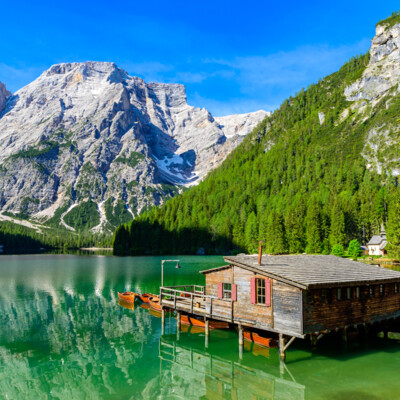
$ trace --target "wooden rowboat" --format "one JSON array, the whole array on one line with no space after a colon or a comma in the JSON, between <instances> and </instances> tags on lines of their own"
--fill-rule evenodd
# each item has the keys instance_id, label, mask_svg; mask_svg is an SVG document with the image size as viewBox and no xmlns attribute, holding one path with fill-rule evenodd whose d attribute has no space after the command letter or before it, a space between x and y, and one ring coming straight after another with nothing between
<instances>
[{"instance_id":1,"label":"wooden rowboat","mask_svg":"<svg viewBox=\"0 0 400 400\"><path fill-rule=\"evenodd\" d=\"M150 296L151 298L153 295L146 293L143 294L139 294L138 296L141 301L145 303L149 303Z\"/></svg>"},{"instance_id":2,"label":"wooden rowboat","mask_svg":"<svg viewBox=\"0 0 400 400\"><path fill-rule=\"evenodd\" d=\"M181 315L181 324L188 325L192 325L198 327L205 328L205 322L203 321L187 315ZM229 324L225 322L213 321L209 321L209 328L212 329L229 329Z\"/></svg>"},{"instance_id":3,"label":"wooden rowboat","mask_svg":"<svg viewBox=\"0 0 400 400\"><path fill-rule=\"evenodd\" d=\"M162 311L161 304L160 306L160 301L158 296L154 296L150 298L149 299L149 304L152 309L158 311Z\"/></svg>"},{"instance_id":4,"label":"wooden rowboat","mask_svg":"<svg viewBox=\"0 0 400 400\"><path fill-rule=\"evenodd\" d=\"M118 296L118 298L122 301L133 304L137 295L136 293L132 292L125 292L123 293L117 292Z\"/></svg>"},{"instance_id":5,"label":"wooden rowboat","mask_svg":"<svg viewBox=\"0 0 400 400\"><path fill-rule=\"evenodd\" d=\"M244 331L244 339L248 341L253 342L261 346L268 347L277 347L277 340L273 338L269 337L264 337L254 332L248 331Z\"/></svg>"}]
</instances>

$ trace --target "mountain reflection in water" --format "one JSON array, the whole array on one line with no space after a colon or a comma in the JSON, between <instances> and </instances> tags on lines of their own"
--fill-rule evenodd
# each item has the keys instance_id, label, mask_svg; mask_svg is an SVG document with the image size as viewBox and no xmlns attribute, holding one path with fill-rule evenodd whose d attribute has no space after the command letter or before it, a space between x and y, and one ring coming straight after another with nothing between
<instances>
[{"instance_id":1,"label":"mountain reflection in water","mask_svg":"<svg viewBox=\"0 0 400 400\"><path fill-rule=\"evenodd\" d=\"M160 280L160 257L134 257L126 258L104 257L48 256L0 256L0 399L123 399L296 399L355 400L400 399L400 346L397 340L386 342L379 340L371 345L360 345L349 350L322 344L314 354L303 341L296 341L289 350L286 364L280 363L277 349L267 349L245 342L243 358L239 358L237 334L234 330L212 331L207 348L203 329L182 326L182 331L177 336L175 319L169 315L166 321L166 334L162 336L159 314L150 312L139 304L126 308L119 306L116 291L157 292ZM175 285L191 283L201 284L203 278L197 271L222 265L222 257L181 257L182 270L168 269L166 273L167 285Z\"/></svg>"}]
</instances>

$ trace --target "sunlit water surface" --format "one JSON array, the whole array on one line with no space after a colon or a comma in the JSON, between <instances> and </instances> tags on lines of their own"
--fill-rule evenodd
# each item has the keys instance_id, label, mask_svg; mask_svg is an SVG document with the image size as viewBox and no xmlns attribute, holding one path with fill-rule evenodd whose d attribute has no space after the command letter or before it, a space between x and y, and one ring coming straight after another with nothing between
<instances>
[{"instance_id":1,"label":"sunlit water surface","mask_svg":"<svg viewBox=\"0 0 400 400\"><path fill-rule=\"evenodd\" d=\"M396 340L377 340L372 343L353 344L349 349L330 343L321 343L317 351L312 352L309 346L299 339L289 348L286 365L279 362L277 350L262 348L246 343L243 358L239 358L237 335L235 331L212 331L209 344L206 349L204 331L184 328L177 337L175 318L167 318L165 335L161 336L161 321L158 315L136 305L134 309L125 309L118 304L116 291L159 292L161 257L139 257L125 258L86 256L39 255L35 256L0 256L0 399L264 399L304 399L357 400L400 399L400 343ZM198 257L180 257L182 269L175 269L173 264L165 264L165 285L203 284L203 277L198 271L223 264L222 257Z\"/></svg>"}]
</instances>

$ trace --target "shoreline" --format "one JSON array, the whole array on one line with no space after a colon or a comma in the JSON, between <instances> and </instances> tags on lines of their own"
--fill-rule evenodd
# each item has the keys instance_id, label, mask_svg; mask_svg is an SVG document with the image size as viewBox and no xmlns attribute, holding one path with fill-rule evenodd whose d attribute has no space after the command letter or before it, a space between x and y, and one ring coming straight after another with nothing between
<instances>
[{"instance_id":1,"label":"shoreline","mask_svg":"<svg viewBox=\"0 0 400 400\"><path fill-rule=\"evenodd\" d=\"M109 248L93 247L82 247L84 248L79 248L79 250L90 251L104 251L102 250L112 251L113 249L114 248Z\"/></svg>"}]
</instances>

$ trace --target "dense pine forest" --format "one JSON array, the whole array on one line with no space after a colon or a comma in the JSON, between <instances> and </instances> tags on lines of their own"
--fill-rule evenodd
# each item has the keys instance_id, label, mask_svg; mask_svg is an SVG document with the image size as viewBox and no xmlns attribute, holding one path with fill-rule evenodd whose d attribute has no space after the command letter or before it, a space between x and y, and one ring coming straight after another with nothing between
<instances>
[{"instance_id":1,"label":"dense pine forest","mask_svg":"<svg viewBox=\"0 0 400 400\"><path fill-rule=\"evenodd\" d=\"M391 99L389 106L386 97L372 110L368 110L368 117L350 109L350 117L343 118L343 111L352 104L344 98L344 89L361 76L370 59L368 54L352 59L336 72L285 101L271 116L266 118L225 161L222 165L197 186L166 202L164 206L151 209L132 222L119 226L114 235L114 250L116 254L215 253L255 252L261 239L268 253L330 253L335 245L346 247L353 238L365 244L373 233L377 233L382 222L386 225L393 254L400 255L400 190L397 180L382 160L380 173L369 167L363 156L367 135L372 128L386 124L390 126L399 124L400 97L388 92ZM400 148L390 150L400 152Z\"/></svg>"},{"instance_id":2,"label":"dense pine forest","mask_svg":"<svg viewBox=\"0 0 400 400\"><path fill-rule=\"evenodd\" d=\"M88 232L77 234L58 229L59 230L43 227L40 231L7 221L0 221L0 245L4 245L4 251L8 253L15 252L26 252L47 249L56 249L61 250L74 249L78 249L82 247L111 247L111 239L110 235L102 234L94 234Z\"/></svg>"}]
</instances>

